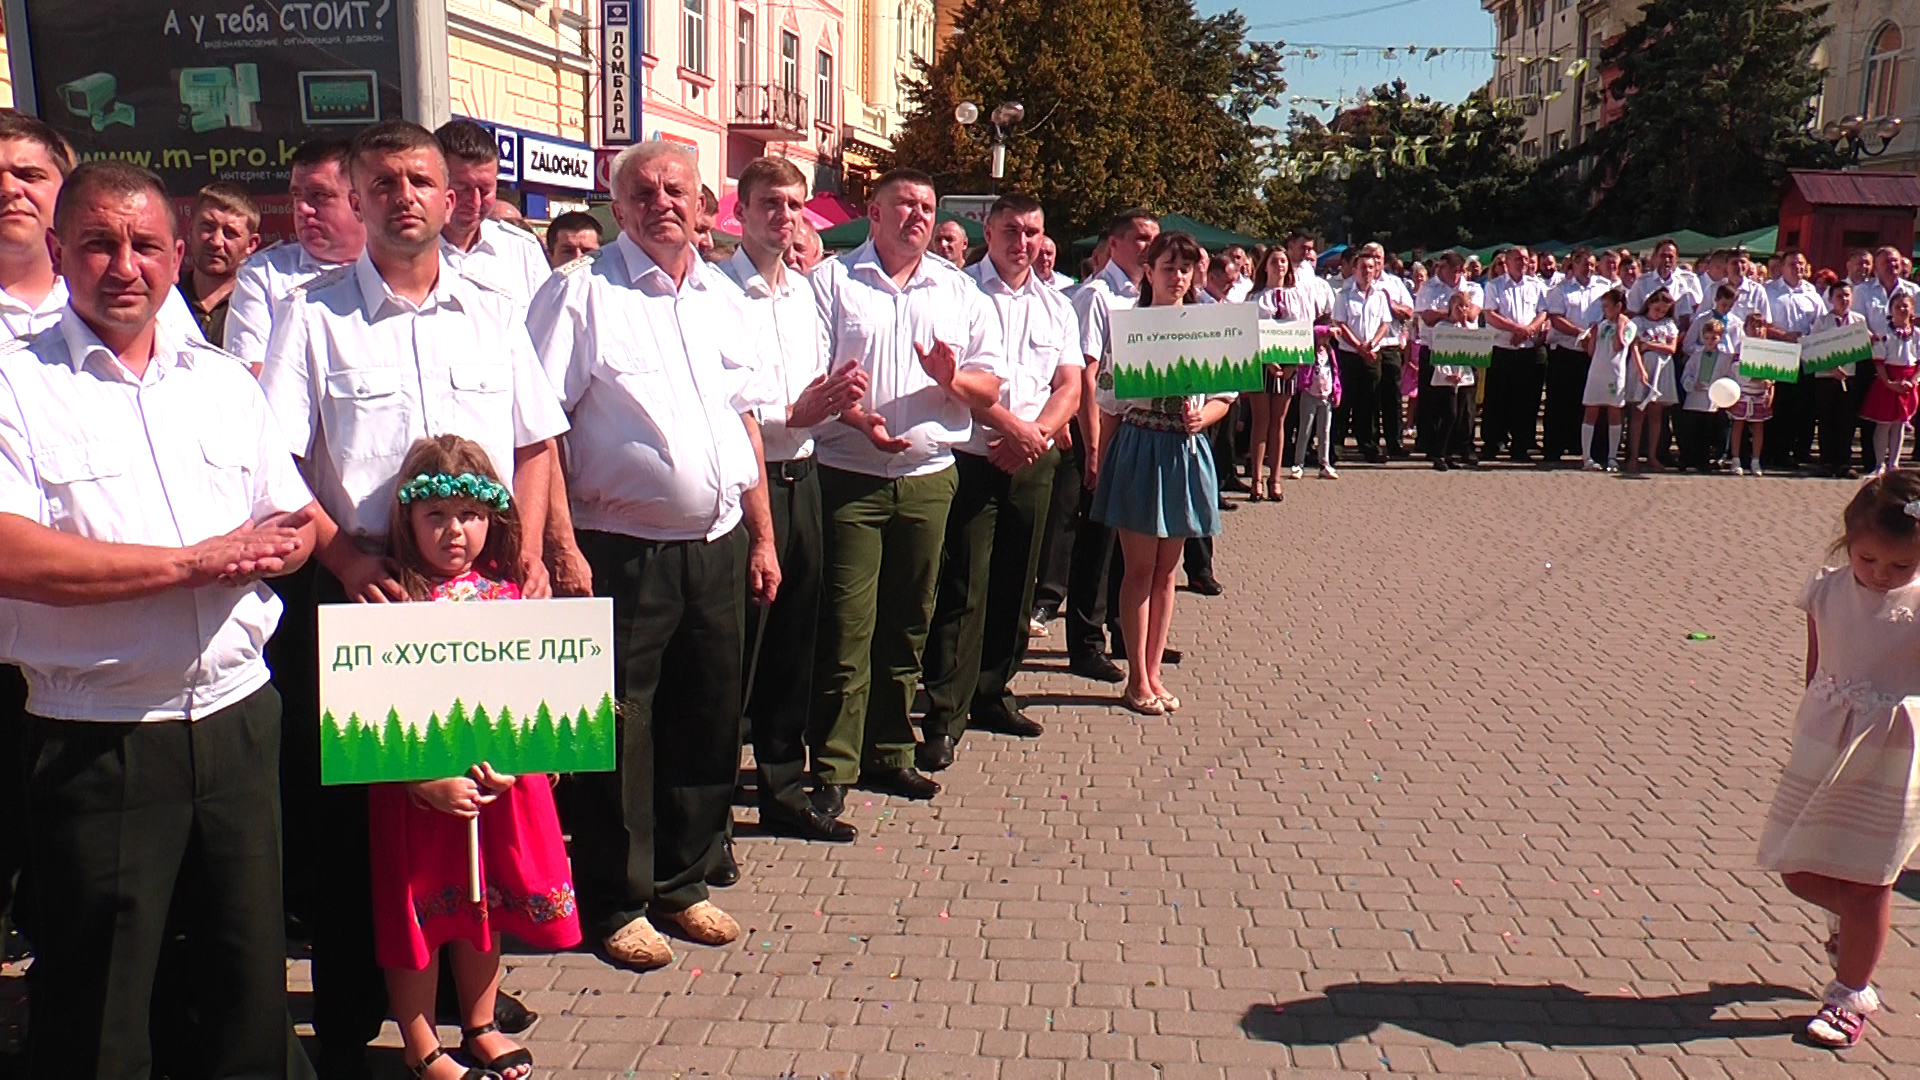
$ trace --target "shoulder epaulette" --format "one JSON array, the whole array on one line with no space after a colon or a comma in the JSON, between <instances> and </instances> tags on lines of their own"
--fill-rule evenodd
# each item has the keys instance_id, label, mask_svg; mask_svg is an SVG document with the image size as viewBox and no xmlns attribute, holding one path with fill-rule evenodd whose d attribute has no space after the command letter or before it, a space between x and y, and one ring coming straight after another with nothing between
<instances>
[{"instance_id":1,"label":"shoulder epaulette","mask_svg":"<svg viewBox=\"0 0 1920 1080\"><path fill-rule=\"evenodd\" d=\"M516 294L511 290L501 284L481 275L473 273L467 266L461 265L456 271L463 279L487 291L512 299Z\"/></svg>"},{"instance_id":2,"label":"shoulder epaulette","mask_svg":"<svg viewBox=\"0 0 1920 1080\"><path fill-rule=\"evenodd\" d=\"M19 337L0 343L0 355L7 355L28 349L31 345L40 335L35 335Z\"/></svg>"},{"instance_id":3,"label":"shoulder epaulette","mask_svg":"<svg viewBox=\"0 0 1920 1080\"><path fill-rule=\"evenodd\" d=\"M570 275L584 268L591 266L596 260L596 256L592 254L586 254L556 268L554 272L563 275Z\"/></svg>"},{"instance_id":4,"label":"shoulder epaulette","mask_svg":"<svg viewBox=\"0 0 1920 1080\"><path fill-rule=\"evenodd\" d=\"M288 291L287 295L289 299L301 296L308 292L330 286L344 279L352 270L354 264L347 264L324 272Z\"/></svg>"}]
</instances>

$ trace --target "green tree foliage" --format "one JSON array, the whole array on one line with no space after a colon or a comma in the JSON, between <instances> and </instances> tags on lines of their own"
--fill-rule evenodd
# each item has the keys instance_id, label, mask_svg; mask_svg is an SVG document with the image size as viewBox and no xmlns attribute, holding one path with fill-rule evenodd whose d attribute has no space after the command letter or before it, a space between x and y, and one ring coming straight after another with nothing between
<instances>
[{"instance_id":1,"label":"green tree foliage","mask_svg":"<svg viewBox=\"0 0 1920 1080\"><path fill-rule=\"evenodd\" d=\"M1826 72L1812 63L1815 49L1828 33L1826 4L1792 5L1770 0L1652 0L1642 9L1644 18L1604 50L1598 64L1608 94L1624 111L1556 164L1570 180L1576 169L1587 169L1579 188L1591 200L1590 231L1636 236L1683 228L1719 235L1766 225L1776 217L1779 191L1789 167L1832 166L1833 152L1809 129Z\"/></svg>"},{"instance_id":2,"label":"green tree foliage","mask_svg":"<svg viewBox=\"0 0 1920 1080\"><path fill-rule=\"evenodd\" d=\"M1455 106L1410 93L1403 80L1375 87L1365 102L1338 115L1330 125L1309 114L1295 112L1275 185L1295 183L1326 235L1338 240L1379 241L1390 250L1425 249L1543 239L1564 228L1566 203L1538 180L1532 164L1515 153L1522 122L1508 107L1493 105L1482 92Z\"/></svg>"},{"instance_id":3,"label":"green tree foliage","mask_svg":"<svg viewBox=\"0 0 1920 1080\"><path fill-rule=\"evenodd\" d=\"M533 723L518 722L504 705L492 720L483 706L476 706L470 715L457 700L442 721L436 712L423 726L408 726L393 709L378 733L351 714L344 726L329 712L322 715L322 781L329 784L412 781L460 775L482 759L507 772L607 771L615 768L615 714L610 696L592 714L583 708L565 721L573 737L564 743L552 712L543 702Z\"/></svg>"},{"instance_id":4,"label":"green tree foliage","mask_svg":"<svg viewBox=\"0 0 1920 1080\"><path fill-rule=\"evenodd\" d=\"M933 173L943 193L990 191L987 114L1001 101L1021 101L1027 114L1008 139L1004 189L1027 190L1043 201L1055 236L1076 237L1099 227L1113 212L1135 204L1184 213L1220 226L1264 231L1269 218L1258 197L1262 174L1257 144L1273 133L1252 120L1256 109L1276 105L1285 86L1277 47L1246 41L1246 21L1237 12L1201 18L1190 0L969 0L956 17L956 36L934 65L908 86L909 112L891 159ZM954 107L971 100L983 109L972 131L954 122Z\"/></svg>"}]
</instances>

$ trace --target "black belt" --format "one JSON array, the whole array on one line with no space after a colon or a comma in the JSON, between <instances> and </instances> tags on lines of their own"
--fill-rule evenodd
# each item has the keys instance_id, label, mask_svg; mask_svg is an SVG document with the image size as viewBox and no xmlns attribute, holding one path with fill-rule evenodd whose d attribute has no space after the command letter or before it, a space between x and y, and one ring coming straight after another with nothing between
<instances>
[{"instance_id":1,"label":"black belt","mask_svg":"<svg viewBox=\"0 0 1920 1080\"><path fill-rule=\"evenodd\" d=\"M813 472L815 463L813 457L809 457L780 461L766 461L767 473L770 479L793 483L800 482Z\"/></svg>"}]
</instances>

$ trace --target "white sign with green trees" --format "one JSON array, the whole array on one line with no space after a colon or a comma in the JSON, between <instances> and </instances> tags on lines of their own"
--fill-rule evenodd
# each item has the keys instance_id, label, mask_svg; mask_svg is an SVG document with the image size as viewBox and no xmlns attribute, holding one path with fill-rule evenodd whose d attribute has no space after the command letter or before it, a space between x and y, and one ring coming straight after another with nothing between
<instances>
[{"instance_id":1,"label":"white sign with green trees","mask_svg":"<svg viewBox=\"0 0 1920 1080\"><path fill-rule=\"evenodd\" d=\"M1111 360L1114 397L1121 399L1161 398L1234 391L1257 391L1263 388L1260 332L1257 306L1241 302L1204 305L1163 306L1114 311L1111 320Z\"/></svg>"},{"instance_id":2,"label":"white sign with green trees","mask_svg":"<svg viewBox=\"0 0 1920 1080\"><path fill-rule=\"evenodd\" d=\"M1504 335L1498 330L1459 326L1448 324L1437 324L1431 328L1431 364L1435 366L1486 368L1490 366L1493 350Z\"/></svg>"},{"instance_id":3,"label":"white sign with green trees","mask_svg":"<svg viewBox=\"0 0 1920 1080\"><path fill-rule=\"evenodd\" d=\"M611 601L603 598L526 601L322 605L319 615L322 783L331 785L428 780L462 775L480 761L508 774L609 771L615 768L615 722Z\"/></svg>"}]
</instances>

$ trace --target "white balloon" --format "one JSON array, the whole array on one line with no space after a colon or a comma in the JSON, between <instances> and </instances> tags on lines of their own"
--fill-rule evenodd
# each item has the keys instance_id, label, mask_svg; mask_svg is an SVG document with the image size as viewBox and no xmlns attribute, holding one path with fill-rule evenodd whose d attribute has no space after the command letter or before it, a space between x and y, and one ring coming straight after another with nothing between
<instances>
[{"instance_id":1,"label":"white balloon","mask_svg":"<svg viewBox=\"0 0 1920 1080\"><path fill-rule=\"evenodd\" d=\"M1732 407L1741 397L1740 383L1731 378L1721 378L1711 383L1708 389L1709 400L1717 408L1723 409Z\"/></svg>"}]
</instances>

